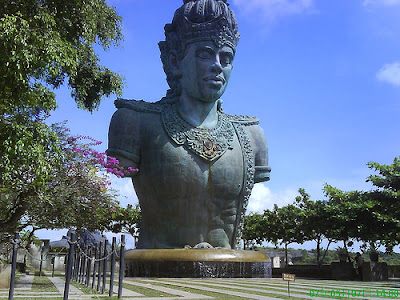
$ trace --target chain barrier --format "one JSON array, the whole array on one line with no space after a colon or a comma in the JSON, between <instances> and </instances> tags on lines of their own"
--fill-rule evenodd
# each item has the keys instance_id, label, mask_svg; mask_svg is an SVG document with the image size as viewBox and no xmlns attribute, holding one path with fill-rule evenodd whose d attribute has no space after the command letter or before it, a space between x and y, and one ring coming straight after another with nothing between
<instances>
[{"instance_id":1,"label":"chain barrier","mask_svg":"<svg viewBox=\"0 0 400 300\"><path fill-rule=\"evenodd\" d=\"M33 259L40 262L45 262L49 259L48 258L49 253L46 254L46 259L39 259L33 256L26 247L22 245L22 241L21 240L17 241L14 238L13 240L9 242L20 247L20 249L24 250L26 254L27 254ZM64 246L58 253L54 254L50 254L58 257L66 248Z\"/></svg>"},{"instance_id":2,"label":"chain barrier","mask_svg":"<svg viewBox=\"0 0 400 300\"><path fill-rule=\"evenodd\" d=\"M79 244L77 244L78 247L80 251L79 250L79 254L81 254L87 258L88 259L92 261L97 262L105 260L109 258L110 258L114 251L116 253L117 251L116 250L112 251L105 257L98 259L94 259L96 258L91 257L81 248Z\"/></svg>"},{"instance_id":3,"label":"chain barrier","mask_svg":"<svg viewBox=\"0 0 400 300\"><path fill-rule=\"evenodd\" d=\"M50 254L50 255L59 256L63 251L64 250L68 249L65 247L63 247L59 252L55 254L51 253Z\"/></svg>"},{"instance_id":4,"label":"chain barrier","mask_svg":"<svg viewBox=\"0 0 400 300\"><path fill-rule=\"evenodd\" d=\"M46 259L39 259L33 256L29 251L29 250L24 247L20 247L31 257L31 259L37 260L35 261L46 262L47 260L47 253L46 255Z\"/></svg>"},{"instance_id":5,"label":"chain barrier","mask_svg":"<svg viewBox=\"0 0 400 300\"><path fill-rule=\"evenodd\" d=\"M67 241L70 245L78 244L78 243L80 240L79 236L75 242L74 241L73 243L69 237L66 237Z\"/></svg>"},{"instance_id":6,"label":"chain barrier","mask_svg":"<svg viewBox=\"0 0 400 300\"><path fill-rule=\"evenodd\" d=\"M71 238L67 236L67 241L70 246L68 255L66 258L65 275L64 300L68 300L70 282L73 278L79 282L89 286L91 276L93 276L92 283L92 288L94 288L95 282L95 276L97 276L97 289L99 292L100 286L100 278L103 277L102 286L102 294L105 291L107 275L107 261L111 256L111 270L109 288L109 296L111 297L113 294L116 257L120 257L116 248L116 238L113 236L112 247L112 251L105 257L97 259L88 254L81 247L79 237L75 242L76 235L74 232ZM9 299L13 299L14 295L15 282L15 278L17 263L18 247L23 250L33 259L42 262L48 261L49 255L58 257L67 249L66 246L62 247L58 252L52 253L47 253L44 255L41 251L41 259L34 257L19 238L19 233L15 233L15 239L10 240L10 243L14 245L13 249L12 266L9 293ZM118 291L118 299L122 299L122 295L124 272L124 264L122 263L119 270ZM97 271L99 275L96 275L96 269L93 267L93 275L91 275L91 261L98 262L104 261L103 268L99 262ZM125 236L122 235L120 244L121 246L120 251L122 252L125 247ZM74 252L81 257L74 262ZM108 241L105 239L104 251L106 251ZM75 244L77 247L78 252L75 252ZM82 256L87 258L88 262L84 258L82 261ZM99 255L101 255L101 249L99 249ZM40 264L40 270L42 270L42 264ZM53 273L54 271L54 262L53 264ZM42 259L45 255L46 259ZM121 257L121 261L123 261L123 257Z\"/></svg>"},{"instance_id":7,"label":"chain barrier","mask_svg":"<svg viewBox=\"0 0 400 300\"><path fill-rule=\"evenodd\" d=\"M122 243L121 240L120 240L117 246L123 247L125 250L126 242ZM119 258L120 258L119 251L115 250L116 254L116 257Z\"/></svg>"},{"instance_id":8,"label":"chain barrier","mask_svg":"<svg viewBox=\"0 0 400 300\"><path fill-rule=\"evenodd\" d=\"M79 254L81 254L90 260L96 262L102 261L110 258L114 252L117 258L121 258L117 250L116 249L108 254L107 256L99 259L94 258L88 255L81 247L79 243L80 239L78 236L78 239L74 242L72 242L70 238L66 237L68 243L71 245L75 244L80 249ZM21 241L19 241L19 242L14 239L9 243L20 245L18 246L23 249L31 258L37 261L46 262L48 258L44 259L39 259L33 256L26 247L21 245ZM67 249L66 247L63 247L59 252L55 254L51 253L50 255L58 257L63 251ZM126 246L126 243L121 244L121 246L124 247ZM45 255L47 256L50 254L48 253Z\"/></svg>"}]
</instances>

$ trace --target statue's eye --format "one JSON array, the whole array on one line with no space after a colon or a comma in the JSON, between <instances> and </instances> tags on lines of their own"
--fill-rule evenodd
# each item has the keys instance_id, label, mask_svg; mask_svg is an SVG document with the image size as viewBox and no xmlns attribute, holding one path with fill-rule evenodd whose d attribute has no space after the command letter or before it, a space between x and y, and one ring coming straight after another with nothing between
<instances>
[{"instance_id":1,"label":"statue's eye","mask_svg":"<svg viewBox=\"0 0 400 300\"><path fill-rule=\"evenodd\" d=\"M211 51L205 50L201 50L197 52L196 56L202 59L211 59L213 54L212 55Z\"/></svg>"},{"instance_id":2,"label":"statue's eye","mask_svg":"<svg viewBox=\"0 0 400 300\"><path fill-rule=\"evenodd\" d=\"M232 64L233 60L233 59L232 55L228 54L221 54L220 58L221 64L226 64L224 65Z\"/></svg>"},{"instance_id":3,"label":"statue's eye","mask_svg":"<svg viewBox=\"0 0 400 300\"><path fill-rule=\"evenodd\" d=\"M221 62L226 64L228 65L232 63L232 57L229 55L222 55L221 58Z\"/></svg>"}]
</instances>

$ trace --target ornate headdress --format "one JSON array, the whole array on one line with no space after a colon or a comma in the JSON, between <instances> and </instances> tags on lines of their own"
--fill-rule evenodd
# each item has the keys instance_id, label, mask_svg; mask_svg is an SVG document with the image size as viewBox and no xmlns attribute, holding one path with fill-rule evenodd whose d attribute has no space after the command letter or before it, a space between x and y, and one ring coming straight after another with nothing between
<instances>
[{"instance_id":1,"label":"ornate headdress","mask_svg":"<svg viewBox=\"0 0 400 300\"><path fill-rule=\"evenodd\" d=\"M183 0L184 4L176 10L172 23L165 25L165 41L158 42L161 52L161 56L168 83L173 90L176 89L176 78L173 77L169 69L168 60L168 56L171 50L175 50L179 57L182 59L185 53L186 46L193 42L209 40L213 41L217 46L228 45L234 50L236 49L240 36L238 32L238 24L235 16L233 12L229 7L226 0Z\"/></svg>"},{"instance_id":2,"label":"ornate headdress","mask_svg":"<svg viewBox=\"0 0 400 300\"><path fill-rule=\"evenodd\" d=\"M175 13L172 23L165 26L166 41L174 34L179 41L184 49L187 44L198 41L207 40L212 40L219 46L226 44L235 49L239 40L238 26L236 18L232 10L229 8L226 0L184 0L184 5L179 8Z\"/></svg>"}]
</instances>

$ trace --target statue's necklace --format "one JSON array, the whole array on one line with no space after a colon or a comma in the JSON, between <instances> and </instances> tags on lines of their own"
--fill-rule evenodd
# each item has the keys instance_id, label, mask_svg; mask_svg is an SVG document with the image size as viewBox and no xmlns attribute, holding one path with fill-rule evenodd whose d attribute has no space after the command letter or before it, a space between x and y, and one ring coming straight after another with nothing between
<instances>
[{"instance_id":1,"label":"statue's necklace","mask_svg":"<svg viewBox=\"0 0 400 300\"><path fill-rule=\"evenodd\" d=\"M165 104L162 110L162 119L165 130L174 142L179 145L183 145L187 149L195 154L208 161L212 161L222 156L228 149L232 149L233 140L235 135L235 131L233 126L226 116L222 113L218 111L218 121L216 127L212 129L194 127L185 121L179 114L177 110L176 104Z\"/></svg>"}]
</instances>

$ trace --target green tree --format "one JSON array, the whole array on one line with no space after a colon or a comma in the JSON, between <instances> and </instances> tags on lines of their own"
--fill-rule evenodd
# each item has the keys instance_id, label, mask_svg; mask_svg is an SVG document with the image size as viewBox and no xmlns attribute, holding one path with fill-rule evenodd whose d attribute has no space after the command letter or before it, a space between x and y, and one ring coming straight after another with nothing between
<instances>
[{"instance_id":1,"label":"green tree","mask_svg":"<svg viewBox=\"0 0 400 300\"><path fill-rule=\"evenodd\" d=\"M0 73L2 77L0 84L0 97L1 101L0 110L3 114L11 114L32 109L41 108L48 112L56 107L55 95L50 89L60 87L68 78L68 85L72 90L72 95L78 105L91 111L97 107L100 102L102 96L121 91L122 82L119 75L100 65L93 47L96 43L106 49L118 43L121 39L121 19L112 8L108 6L104 0L78 0L74 1L52 0L0 0L0 25Z\"/></svg>"},{"instance_id":2,"label":"green tree","mask_svg":"<svg viewBox=\"0 0 400 300\"><path fill-rule=\"evenodd\" d=\"M374 189L364 194L363 201L365 205L365 211L368 211L368 215L369 219L362 225L360 238L368 243L370 248L374 249L380 244L385 246L387 252L392 252L394 247L400 243L400 157L396 157L391 165L380 164L376 162L371 162L367 164L370 169L378 173L368 176L367 181L373 183Z\"/></svg>"},{"instance_id":3,"label":"green tree","mask_svg":"<svg viewBox=\"0 0 400 300\"><path fill-rule=\"evenodd\" d=\"M363 192L357 191L344 192L326 183L323 189L325 195L328 199L327 211L330 216L330 238L336 241L342 241L343 245L343 248L349 257L348 247L352 246L355 240L359 240L359 233L360 229L367 217L368 211L364 211L365 204L364 201Z\"/></svg>"},{"instance_id":4,"label":"green tree","mask_svg":"<svg viewBox=\"0 0 400 300\"><path fill-rule=\"evenodd\" d=\"M56 168L61 158L62 154L59 145L57 135L48 129L46 124L29 119L18 116L11 116L0 122L0 175L0 231L4 231L13 232L16 228L19 221L30 206L32 197L37 196L40 190L45 184L46 180L51 174L52 170Z\"/></svg>"},{"instance_id":5,"label":"green tree","mask_svg":"<svg viewBox=\"0 0 400 300\"><path fill-rule=\"evenodd\" d=\"M274 208L275 218L275 226L276 234L280 243L284 245L285 249L285 261L286 267L288 264L288 245L292 243L303 243L304 238L303 225L302 226L303 221L304 213L301 208L293 204L289 204L289 205L279 208L275 204Z\"/></svg>"},{"instance_id":6,"label":"green tree","mask_svg":"<svg viewBox=\"0 0 400 300\"><path fill-rule=\"evenodd\" d=\"M301 223L302 213L300 208L293 205L288 205L280 208L275 204L273 210L265 210L263 214L255 213L251 213L245 217L245 221L243 233L243 237L245 248L250 248L256 244L261 245L263 241L270 242L276 244L284 244L285 248L286 260L287 263L287 253L288 245L293 242L302 243L304 237L303 235Z\"/></svg>"},{"instance_id":7,"label":"green tree","mask_svg":"<svg viewBox=\"0 0 400 300\"><path fill-rule=\"evenodd\" d=\"M140 230L141 212L139 204L134 205L128 204L126 208L120 207L117 208L113 216L113 222L109 225L108 229L115 233L129 233L132 237L136 238Z\"/></svg>"},{"instance_id":8,"label":"green tree","mask_svg":"<svg viewBox=\"0 0 400 300\"><path fill-rule=\"evenodd\" d=\"M400 185L400 162L399 158L395 158L393 164L385 165L374 162L367 163L367 166L378 174L371 175L366 179L373 184L374 188L367 192L357 191L344 192L329 185L325 185L324 190L325 194L328 198L329 203L328 207L332 220L331 232L336 240L340 240L344 242L344 246L353 240L365 242L362 247L365 251L369 249L376 251L380 245L386 246L386 251L392 252L394 246L400 244L400 220L399 216L400 208L400 193L399 189Z\"/></svg>"},{"instance_id":9,"label":"green tree","mask_svg":"<svg viewBox=\"0 0 400 300\"><path fill-rule=\"evenodd\" d=\"M303 214L301 225L304 233L304 240L314 240L316 244L317 264L321 267L330 245L334 240L331 224L331 215L328 209L328 203L324 200L315 200L317 201L310 200L310 195L301 188L299 190L300 196L296 196L296 205L302 210ZM325 239L329 240L325 251L322 246L322 241Z\"/></svg>"},{"instance_id":10,"label":"green tree","mask_svg":"<svg viewBox=\"0 0 400 300\"><path fill-rule=\"evenodd\" d=\"M89 230L105 230L111 221L113 214L119 205L116 199L116 193L108 187L110 178L104 172L104 155L91 148L98 142L91 140L84 142L84 137L74 137L70 135L65 127L61 125L52 126L53 131L58 137L57 142L61 152L59 159L53 164L50 175L45 178L43 185L36 187L33 194L20 197L20 193L26 185L21 182L21 189L16 188L3 191L0 195L5 199L1 203L4 209L0 213L0 232L11 232L24 229L28 226L32 226L32 233L36 230L41 228L56 229L74 227L78 229L85 228ZM31 176L28 170L20 176L22 180ZM15 205L20 209L20 213L16 214L14 209ZM15 221L10 225L10 217ZM35 169L31 168L33 174Z\"/></svg>"},{"instance_id":11,"label":"green tree","mask_svg":"<svg viewBox=\"0 0 400 300\"><path fill-rule=\"evenodd\" d=\"M42 198L48 181L64 158L57 135L43 121L47 113L56 108L56 100L53 90L66 82L71 89L72 96L80 108L92 111L97 108L102 97L114 93L121 94L122 81L119 75L100 65L93 46L98 45L106 49L113 45L117 45L121 39L121 19L112 8L108 6L104 0L79 0L73 1L51 0L0 0L0 75L0 198L0 228L5 231L13 232L28 209L34 207L38 198Z\"/></svg>"},{"instance_id":12,"label":"green tree","mask_svg":"<svg viewBox=\"0 0 400 300\"><path fill-rule=\"evenodd\" d=\"M256 213L251 212L251 213L245 216L244 226L243 229L242 238L244 242L244 249L252 249L256 244L261 245L263 241L271 239L275 231L272 227L274 223L273 215L266 213L262 214Z\"/></svg>"}]
</instances>

